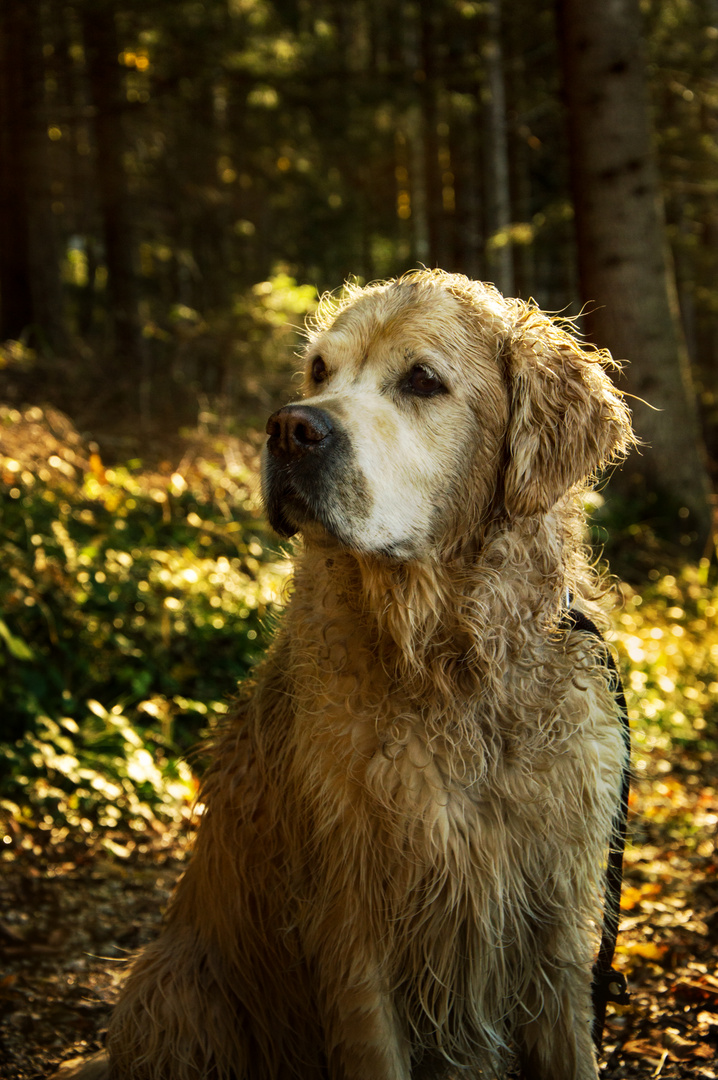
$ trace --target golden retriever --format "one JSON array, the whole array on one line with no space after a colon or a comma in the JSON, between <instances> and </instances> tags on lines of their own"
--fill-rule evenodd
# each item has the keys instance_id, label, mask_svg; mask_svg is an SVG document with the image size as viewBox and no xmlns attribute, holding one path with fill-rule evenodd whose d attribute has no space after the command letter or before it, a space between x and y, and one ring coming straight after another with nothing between
<instances>
[{"instance_id":1,"label":"golden retriever","mask_svg":"<svg viewBox=\"0 0 718 1080\"><path fill-rule=\"evenodd\" d=\"M263 481L268 517L282 536L299 533L293 591L272 647L218 739L201 795L204 810L191 863L177 888L162 935L137 959L112 1021L107 1043L114 1080L402 1080L456 1076L501 1077L514 1066L529 1080L590 1080L598 1075L591 1035L591 968L601 916L604 865L626 752L601 642L566 622L567 594L596 620L605 589L582 549L583 495L596 471L625 454L632 441L629 413L606 373L609 356L586 348L562 324L522 301L505 299L491 286L437 271L421 271L324 302L308 339L302 400L281 409L269 419Z\"/></svg>"}]
</instances>

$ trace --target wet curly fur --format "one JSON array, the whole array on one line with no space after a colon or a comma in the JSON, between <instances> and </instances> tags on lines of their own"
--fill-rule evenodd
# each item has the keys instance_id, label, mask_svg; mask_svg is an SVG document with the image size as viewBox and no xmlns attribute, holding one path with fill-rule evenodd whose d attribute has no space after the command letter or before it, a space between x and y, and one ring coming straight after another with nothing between
<instances>
[{"instance_id":1,"label":"wet curly fur","mask_svg":"<svg viewBox=\"0 0 718 1080\"><path fill-rule=\"evenodd\" d=\"M204 806L193 858L177 889L161 936L137 958L111 1022L108 1047L114 1080L400 1080L447 1076L502 1077L513 1063L530 1080L587 1080L598 1076L590 1029L590 980L602 895L602 873L625 751L599 641L561 626L567 595L599 621L604 590L582 547L583 496L596 471L625 454L632 440L628 411L606 374L611 357L586 347L561 323L487 285L439 272L423 271L324 301L308 336L303 399L272 417L263 479L270 518L284 535L299 532L293 590L272 647L218 738L200 796Z\"/></svg>"}]
</instances>

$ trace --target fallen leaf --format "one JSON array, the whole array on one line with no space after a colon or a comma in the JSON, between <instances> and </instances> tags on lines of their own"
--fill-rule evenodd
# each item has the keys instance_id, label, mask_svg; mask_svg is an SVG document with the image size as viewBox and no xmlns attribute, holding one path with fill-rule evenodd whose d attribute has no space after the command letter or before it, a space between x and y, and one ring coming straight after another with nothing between
<instances>
[{"instance_id":1,"label":"fallen leaf","mask_svg":"<svg viewBox=\"0 0 718 1080\"><path fill-rule=\"evenodd\" d=\"M668 945L651 942L638 941L616 946L616 952L629 956L637 956L645 959L654 960L660 960L664 957L668 950Z\"/></svg>"},{"instance_id":2,"label":"fallen leaf","mask_svg":"<svg viewBox=\"0 0 718 1080\"><path fill-rule=\"evenodd\" d=\"M641 904L644 899L648 897L660 895L663 889L662 885L656 882L648 882L639 887L631 886L624 887L621 898L621 910L632 910Z\"/></svg>"},{"instance_id":3,"label":"fallen leaf","mask_svg":"<svg viewBox=\"0 0 718 1080\"><path fill-rule=\"evenodd\" d=\"M718 1005L718 980L706 975L693 980L679 980L671 989L672 994L683 1001L696 1002L710 1002Z\"/></svg>"}]
</instances>

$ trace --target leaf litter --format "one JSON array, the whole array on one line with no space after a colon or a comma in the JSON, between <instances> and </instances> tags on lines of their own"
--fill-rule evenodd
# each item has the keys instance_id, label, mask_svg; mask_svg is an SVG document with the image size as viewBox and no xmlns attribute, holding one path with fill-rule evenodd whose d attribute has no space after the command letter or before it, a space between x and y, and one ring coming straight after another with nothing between
<instances>
[{"instance_id":1,"label":"leaf litter","mask_svg":"<svg viewBox=\"0 0 718 1080\"><path fill-rule=\"evenodd\" d=\"M9 861L5 850L0 890L0 1075L3 1080L41 1080L62 1060L99 1050L111 1008L116 999L129 956L156 936L172 888L186 861L190 842L186 826L156 822L139 843L137 833L96 830L91 840L80 835L57 846L39 843ZM715 845L716 788L711 766L700 760L698 772L688 750L674 750L673 771L667 780L664 752L653 750L640 757L645 764L634 785L631 802L631 842L627 850L621 926L615 964L628 978L632 1001L626 1006L610 1006L605 1034L602 1076L609 1080L685 1079L712 1080L718 1075L718 863Z\"/></svg>"}]
</instances>

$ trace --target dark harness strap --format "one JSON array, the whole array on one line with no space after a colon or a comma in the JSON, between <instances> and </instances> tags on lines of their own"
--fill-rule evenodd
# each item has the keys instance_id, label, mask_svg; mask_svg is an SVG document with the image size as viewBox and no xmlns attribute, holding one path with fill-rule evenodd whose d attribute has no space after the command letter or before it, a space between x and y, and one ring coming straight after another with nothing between
<instances>
[{"instance_id":1,"label":"dark harness strap","mask_svg":"<svg viewBox=\"0 0 718 1080\"><path fill-rule=\"evenodd\" d=\"M625 694L618 670L611 654L606 650L606 662L610 675L611 687L619 706L626 753L622 774L619 808L613 822L607 865L604 918L600 945L593 971L592 994L593 1014L593 1040L598 1049L601 1045L608 1001L624 1004L630 1000L625 976L612 968L618 930L629 797L631 739ZM591 620L572 606L562 619L562 628L587 632L603 640L601 633Z\"/></svg>"}]
</instances>

